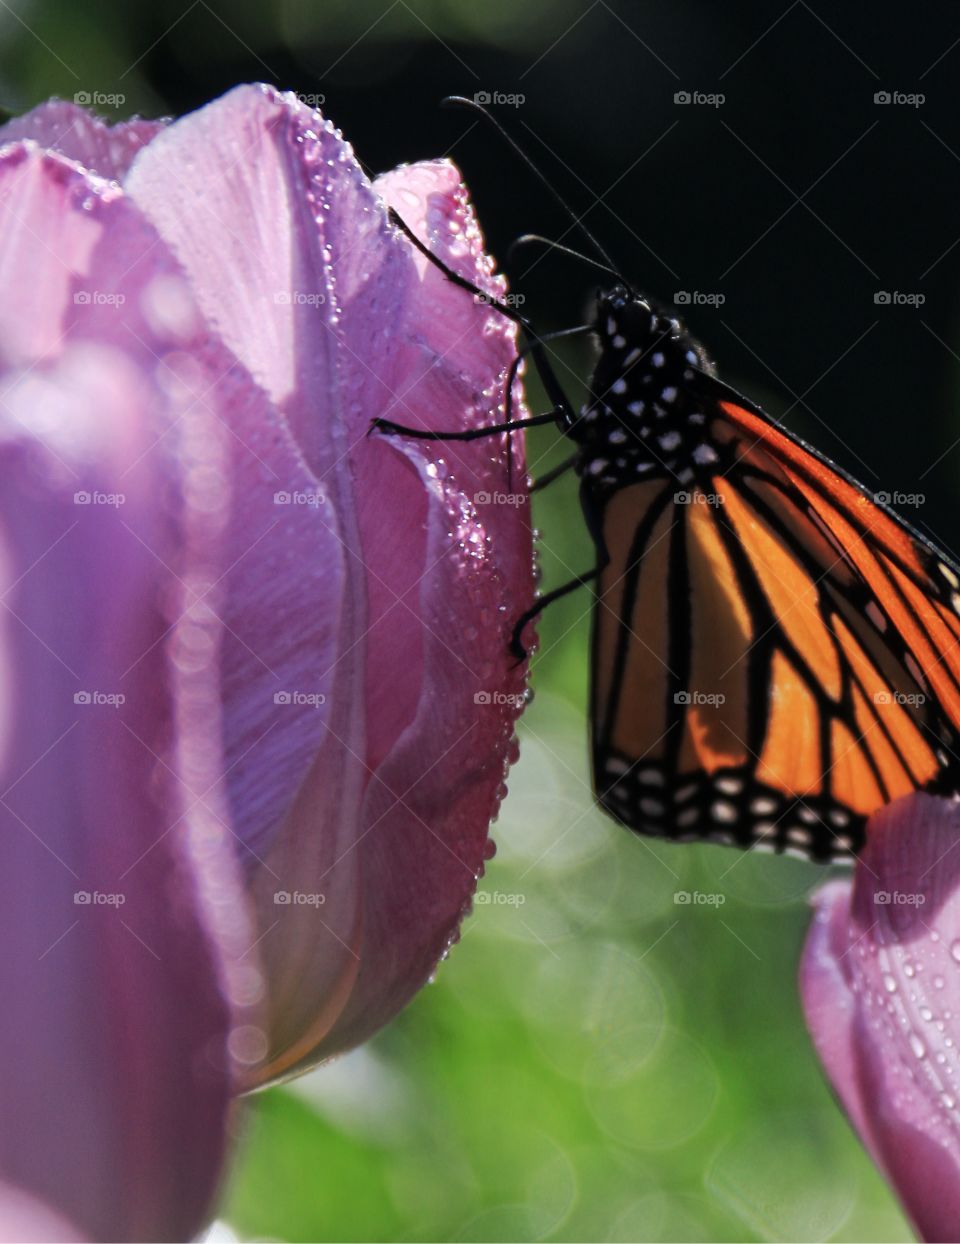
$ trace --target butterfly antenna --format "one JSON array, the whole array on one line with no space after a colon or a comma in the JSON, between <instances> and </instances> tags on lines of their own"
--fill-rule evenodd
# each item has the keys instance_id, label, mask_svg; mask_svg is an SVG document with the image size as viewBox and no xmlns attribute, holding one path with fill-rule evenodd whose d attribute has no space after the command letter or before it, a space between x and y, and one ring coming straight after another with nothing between
<instances>
[{"instance_id":1,"label":"butterfly antenna","mask_svg":"<svg viewBox=\"0 0 960 1244\"><path fill-rule=\"evenodd\" d=\"M619 280L623 280L615 269L600 261L564 245L556 241L537 234L524 234L516 239L509 248L507 254L508 259L512 258L514 251L520 247L535 244L541 245L548 249L560 252L607 273Z\"/></svg>"},{"instance_id":2,"label":"butterfly antenna","mask_svg":"<svg viewBox=\"0 0 960 1244\"><path fill-rule=\"evenodd\" d=\"M450 96L441 100L441 106L447 108L463 108L479 114L487 123L491 125L541 183L553 199L559 205L606 265L608 271L613 272L621 282L625 284L611 258L571 207L550 182L546 176L508 131L483 105L464 97Z\"/></svg>"}]
</instances>

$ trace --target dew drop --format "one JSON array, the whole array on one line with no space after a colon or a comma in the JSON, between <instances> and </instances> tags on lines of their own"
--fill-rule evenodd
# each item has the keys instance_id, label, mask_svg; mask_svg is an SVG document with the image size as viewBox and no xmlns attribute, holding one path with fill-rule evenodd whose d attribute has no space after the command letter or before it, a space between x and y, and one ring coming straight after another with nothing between
<instances>
[{"instance_id":1,"label":"dew drop","mask_svg":"<svg viewBox=\"0 0 960 1244\"><path fill-rule=\"evenodd\" d=\"M944 978L938 974L932 978L932 983L935 989L942 989L945 983Z\"/></svg>"},{"instance_id":2,"label":"dew drop","mask_svg":"<svg viewBox=\"0 0 960 1244\"><path fill-rule=\"evenodd\" d=\"M883 974L883 985L885 990L889 993L894 993L897 989L897 983L894 977L888 973Z\"/></svg>"},{"instance_id":3,"label":"dew drop","mask_svg":"<svg viewBox=\"0 0 960 1244\"><path fill-rule=\"evenodd\" d=\"M926 1054L926 1046L919 1036L912 1031L909 1035L909 1043L914 1056L918 1059L923 1059Z\"/></svg>"},{"instance_id":4,"label":"dew drop","mask_svg":"<svg viewBox=\"0 0 960 1244\"><path fill-rule=\"evenodd\" d=\"M960 963L960 939L952 941L950 948L950 953L952 957L956 962Z\"/></svg>"}]
</instances>

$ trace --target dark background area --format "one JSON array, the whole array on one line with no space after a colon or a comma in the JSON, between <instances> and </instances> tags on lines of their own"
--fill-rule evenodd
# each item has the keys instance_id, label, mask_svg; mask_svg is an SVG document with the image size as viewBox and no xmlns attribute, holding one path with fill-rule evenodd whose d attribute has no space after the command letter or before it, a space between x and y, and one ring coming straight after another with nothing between
<instances>
[{"instance_id":1,"label":"dark background area","mask_svg":"<svg viewBox=\"0 0 960 1244\"><path fill-rule=\"evenodd\" d=\"M436 107L443 94L520 93L525 102L494 109L640 287L668 301L678 289L723 295L724 305L691 307L689 318L725 375L858 475L868 486L927 496L912 517L956 551L960 535L952 504L958 469L955 386L957 295L960 284L960 119L955 87L960 63L960 8L954 3L926 3L914 14L891 2L815 8L801 0L780 4L542 0L477 4L447 0L310 0L77 5L65 2L15 6L1 14L3 102L18 112L49 94L124 93L117 115L178 113L192 109L238 81L257 79L325 98L324 111L349 137L371 170L450 151L465 173L494 253L502 260L512 237L529 229L560 237L569 223L512 155L471 119ZM593 280L589 270L557 257L538 260L520 283L530 311L545 328L578 322ZM723 93L723 106L674 104L677 91ZM878 90L925 95L922 106L873 103ZM874 304L880 290L923 295L923 306ZM514 281L530 267L531 253L513 266Z\"/></svg>"}]
</instances>

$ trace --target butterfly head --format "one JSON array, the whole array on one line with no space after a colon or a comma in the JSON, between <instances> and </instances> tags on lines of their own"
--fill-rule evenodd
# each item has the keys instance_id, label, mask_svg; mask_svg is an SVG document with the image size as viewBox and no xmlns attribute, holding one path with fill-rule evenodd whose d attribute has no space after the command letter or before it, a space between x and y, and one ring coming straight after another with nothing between
<instances>
[{"instance_id":1,"label":"butterfly head","mask_svg":"<svg viewBox=\"0 0 960 1244\"><path fill-rule=\"evenodd\" d=\"M676 360L676 367L667 370L685 371L691 367L713 374L714 368L706 352L671 309L658 305L650 298L620 284L599 293L597 300L595 329L602 351L614 355L626 353L632 358L638 357L635 353L638 349L641 355L662 356Z\"/></svg>"}]
</instances>

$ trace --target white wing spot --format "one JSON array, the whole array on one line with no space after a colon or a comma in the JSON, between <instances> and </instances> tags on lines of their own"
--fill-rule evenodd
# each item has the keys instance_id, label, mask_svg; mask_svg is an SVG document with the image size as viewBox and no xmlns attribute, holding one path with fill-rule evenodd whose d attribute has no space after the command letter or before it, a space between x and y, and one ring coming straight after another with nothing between
<instances>
[{"instance_id":1,"label":"white wing spot","mask_svg":"<svg viewBox=\"0 0 960 1244\"><path fill-rule=\"evenodd\" d=\"M726 801L718 800L713 803L711 807L711 814L716 821L724 823L729 823L737 820L737 810L734 805Z\"/></svg>"}]
</instances>

